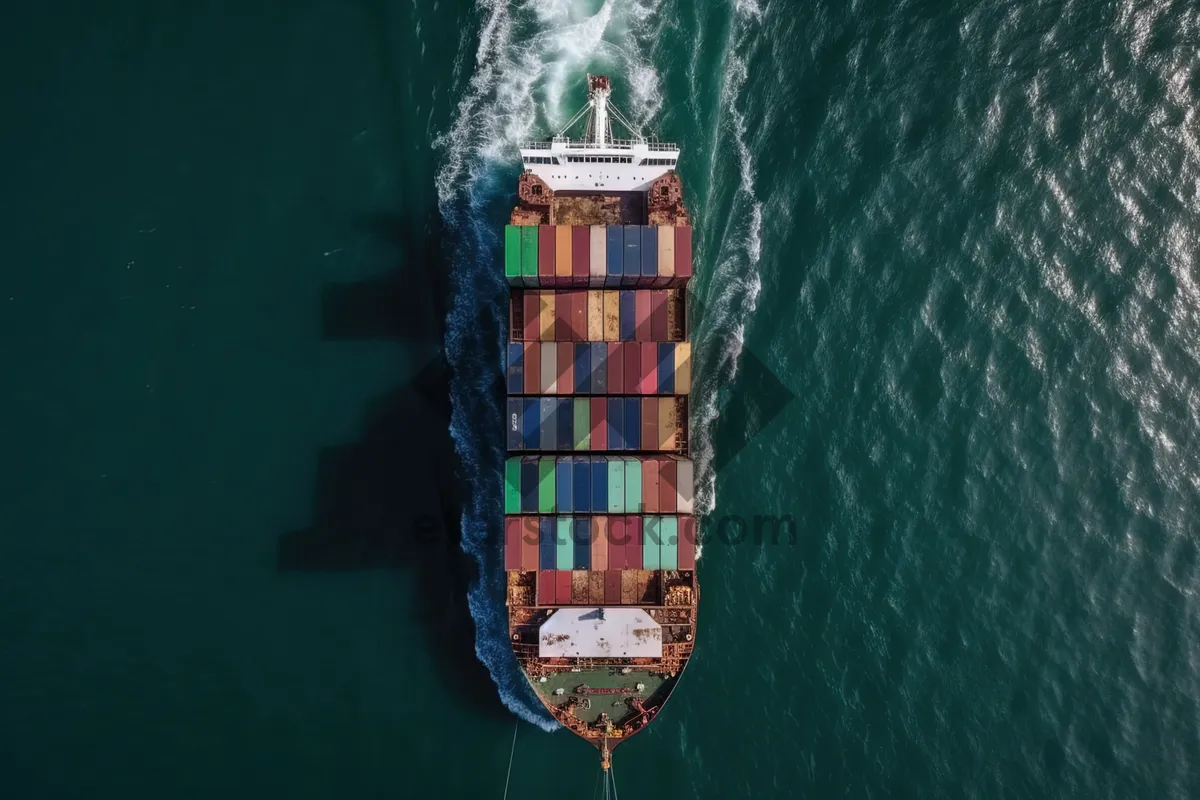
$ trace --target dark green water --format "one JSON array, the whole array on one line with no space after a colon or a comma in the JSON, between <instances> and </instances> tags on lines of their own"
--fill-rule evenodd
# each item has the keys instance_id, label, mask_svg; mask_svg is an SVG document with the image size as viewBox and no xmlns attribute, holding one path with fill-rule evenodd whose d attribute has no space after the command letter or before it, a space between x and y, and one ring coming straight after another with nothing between
<instances>
[{"instance_id":1,"label":"dark green water","mask_svg":"<svg viewBox=\"0 0 1200 800\"><path fill-rule=\"evenodd\" d=\"M10 8L3 29L2 325L6 425L0 545L0 762L10 797L501 797L516 715L536 720L507 659L498 586L501 286L495 234L512 200L514 142L550 132L576 110L587 70L612 73L624 110L685 150L681 170L698 225L696 449L709 506L699 647L680 689L656 724L616 753L620 797L1191 797L1200 783L1198 569L1200 335L1197 10L1187 3L580 3L133 3ZM520 724L509 797L589 797L596 757L573 737ZM716 525L727 516L791 515L795 545L725 544Z\"/></svg>"}]
</instances>

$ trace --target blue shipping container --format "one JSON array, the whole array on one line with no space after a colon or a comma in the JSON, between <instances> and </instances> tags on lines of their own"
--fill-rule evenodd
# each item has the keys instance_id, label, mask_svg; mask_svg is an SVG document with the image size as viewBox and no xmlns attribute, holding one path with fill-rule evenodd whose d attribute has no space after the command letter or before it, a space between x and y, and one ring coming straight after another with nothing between
<instances>
[{"instance_id":1,"label":"blue shipping container","mask_svg":"<svg viewBox=\"0 0 1200 800\"><path fill-rule=\"evenodd\" d=\"M658 367L657 371L658 381L658 386L657 390L659 394L670 394L674 392L675 343L658 343Z\"/></svg>"},{"instance_id":2,"label":"blue shipping container","mask_svg":"<svg viewBox=\"0 0 1200 800\"><path fill-rule=\"evenodd\" d=\"M623 249L623 226L608 226L606 232L606 274L604 286L608 288L616 288L620 283L622 271Z\"/></svg>"},{"instance_id":3,"label":"blue shipping container","mask_svg":"<svg viewBox=\"0 0 1200 800\"><path fill-rule=\"evenodd\" d=\"M624 450L624 403L623 398L607 398L607 422L608 450Z\"/></svg>"},{"instance_id":4,"label":"blue shipping container","mask_svg":"<svg viewBox=\"0 0 1200 800\"><path fill-rule=\"evenodd\" d=\"M538 401L539 405L539 422L540 438L533 449L555 451L555 434L556 430L554 416L555 398L543 398Z\"/></svg>"},{"instance_id":5,"label":"blue shipping container","mask_svg":"<svg viewBox=\"0 0 1200 800\"><path fill-rule=\"evenodd\" d=\"M522 426L522 411L523 403L521 398L507 398L507 414L509 418L507 428L507 450L516 451L524 449L524 440Z\"/></svg>"},{"instance_id":6,"label":"blue shipping container","mask_svg":"<svg viewBox=\"0 0 1200 800\"><path fill-rule=\"evenodd\" d=\"M586 458L576 458L573 464L573 509L577 512L590 512L591 466L590 461Z\"/></svg>"},{"instance_id":7,"label":"blue shipping container","mask_svg":"<svg viewBox=\"0 0 1200 800\"><path fill-rule=\"evenodd\" d=\"M508 347L507 390L509 395L518 395L523 393L523 346L519 343L510 343Z\"/></svg>"},{"instance_id":8,"label":"blue shipping container","mask_svg":"<svg viewBox=\"0 0 1200 800\"><path fill-rule=\"evenodd\" d=\"M539 569L548 570L556 569L556 545L554 535L554 519L550 517L539 517Z\"/></svg>"},{"instance_id":9,"label":"blue shipping container","mask_svg":"<svg viewBox=\"0 0 1200 800\"><path fill-rule=\"evenodd\" d=\"M521 463L520 470L521 510L524 513L536 513L538 509L538 465L536 460L530 459Z\"/></svg>"},{"instance_id":10,"label":"blue shipping container","mask_svg":"<svg viewBox=\"0 0 1200 800\"><path fill-rule=\"evenodd\" d=\"M625 398L623 402L625 406L624 422L625 426L625 449L636 450L641 449L641 398Z\"/></svg>"},{"instance_id":11,"label":"blue shipping container","mask_svg":"<svg viewBox=\"0 0 1200 800\"><path fill-rule=\"evenodd\" d=\"M657 275L658 267L658 228L654 226L641 226L641 266L640 273L644 280L644 286ZM674 233L673 228L670 233Z\"/></svg>"},{"instance_id":12,"label":"blue shipping container","mask_svg":"<svg viewBox=\"0 0 1200 800\"><path fill-rule=\"evenodd\" d=\"M635 293L631 290L621 290L619 294L619 337L621 341L633 341L635 336L636 320Z\"/></svg>"},{"instance_id":13,"label":"blue shipping container","mask_svg":"<svg viewBox=\"0 0 1200 800\"><path fill-rule=\"evenodd\" d=\"M556 398L557 432L557 441L558 449L567 450L572 450L574 445L573 428L573 398Z\"/></svg>"},{"instance_id":14,"label":"blue shipping container","mask_svg":"<svg viewBox=\"0 0 1200 800\"><path fill-rule=\"evenodd\" d=\"M575 569L590 569L591 565L590 553L591 549L590 517L577 517L573 519L574 557L573 561Z\"/></svg>"},{"instance_id":15,"label":"blue shipping container","mask_svg":"<svg viewBox=\"0 0 1200 800\"><path fill-rule=\"evenodd\" d=\"M629 225L624 227L623 240L624 244L624 251L622 273L623 271L622 285L632 286L640 274L641 266L641 226Z\"/></svg>"},{"instance_id":16,"label":"blue shipping container","mask_svg":"<svg viewBox=\"0 0 1200 800\"><path fill-rule=\"evenodd\" d=\"M593 457L591 464L592 487L591 492L591 510L598 513L602 513L606 510L608 497L607 461L606 457Z\"/></svg>"},{"instance_id":17,"label":"blue shipping container","mask_svg":"<svg viewBox=\"0 0 1200 800\"><path fill-rule=\"evenodd\" d=\"M589 392L592 379L591 348L590 343L575 343L574 378L575 382L574 393L579 394L585 394Z\"/></svg>"},{"instance_id":18,"label":"blue shipping container","mask_svg":"<svg viewBox=\"0 0 1200 800\"><path fill-rule=\"evenodd\" d=\"M592 384L589 391L594 394L605 394L607 390L607 344L603 342L591 343Z\"/></svg>"},{"instance_id":19,"label":"blue shipping container","mask_svg":"<svg viewBox=\"0 0 1200 800\"><path fill-rule=\"evenodd\" d=\"M572 503L573 496L572 487L572 479L573 465L569 457L562 457L557 460L556 469L556 490L557 510L561 513L569 513L574 510Z\"/></svg>"}]
</instances>

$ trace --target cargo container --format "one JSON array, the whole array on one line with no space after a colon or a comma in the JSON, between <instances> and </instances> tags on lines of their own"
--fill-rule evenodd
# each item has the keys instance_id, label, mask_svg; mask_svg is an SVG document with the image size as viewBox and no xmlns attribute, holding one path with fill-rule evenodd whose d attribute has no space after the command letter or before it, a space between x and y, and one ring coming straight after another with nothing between
<instances>
[{"instance_id":1,"label":"cargo container","mask_svg":"<svg viewBox=\"0 0 1200 800\"><path fill-rule=\"evenodd\" d=\"M520 228L521 234L521 266L522 286L531 287L538 285L538 226L523 226Z\"/></svg>"},{"instance_id":2,"label":"cargo container","mask_svg":"<svg viewBox=\"0 0 1200 800\"><path fill-rule=\"evenodd\" d=\"M604 573L593 568L588 574L589 582L589 603L595 605L600 605L604 603L605 596Z\"/></svg>"},{"instance_id":3,"label":"cargo container","mask_svg":"<svg viewBox=\"0 0 1200 800\"><path fill-rule=\"evenodd\" d=\"M555 394L557 390L558 370L557 343L548 341L537 343L540 350L540 374L539 389L541 394Z\"/></svg>"},{"instance_id":4,"label":"cargo container","mask_svg":"<svg viewBox=\"0 0 1200 800\"><path fill-rule=\"evenodd\" d=\"M572 343L574 365L573 370L573 379L572 394L588 394L592 382L591 353L590 345L585 342Z\"/></svg>"},{"instance_id":5,"label":"cargo container","mask_svg":"<svg viewBox=\"0 0 1200 800\"><path fill-rule=\"evenodd\" d=\"M642 463L639 459L630 457L625 459L625 513L643 514L642 479Z\"/></svg>"},{"instance_id":6,"label":"cargo container","mask_svg":"<svg viewBox=\"0 0 1200 800\"><path fill-rule=\"evenodd\" d=\"M640 352L640 368L638 393L645 395L654 395L658 388L658 346L653 342L644 342L639 345Z\"/></svg>"},{"instance_id":7,"label":"cargo container","mask_svg":"<svg viewBox=\"0 0 1200 800\"><path fill-rule=\"evenodd\" d=\"M589 239L590 256L589 261L589 287L600 287L604 285L606 268L606 230L604 225L592 225L589 230L590 234ZM601 337L594 337L595 341Z\"/></svg>"},{"instance_id":8,"label":"cargo container","mask_svg":"<svg viewBox=\"0 0 1200 800\"><path fill-rule=\"evenodd\" d=\"M595 451L604 451L608 449L607 433L608 429L607 416L607 402L605 398L589 398L589 406L591 430L590 439L591 448Z\"/></svg>"},{"instance_id":9,"label":"cargo container","mask_svg":"<svg viewBox=\"0 0 1200 800\"><path fill-rule=\"evenodd\" d=\"M556 316L555 307L556 295L549 291L542 291L538 293L539 311L539 334L537 338L542 341L548 342L555 340L556 322Z\"/></svg>"},{"instance_id":10,"label":"cargo container","mask_svg":"<svg viewBox=\"0 0 1200 800\"><path fill-rule=\"evenodd\" d=\"M572 273L571 225L555 225L555 287L565 287L570 285Z\"/></svg>"},{"instance_id":11,"label":"cargo container","mask_svg":"<svg viewBox=\"0 0 1200 800\"><path fill-rule=\"evenodd\" d=\"M674 372L675 368L675 354L676 344L668 342L659 342L657 346L657 358L658 362L657 375L657 394L672 394L675 390Z\"/></svg>"},{"instance_id":12,"label":"cargo container","mask_svg":"<svg viewBox=\"0 0 1200 800\"><path fill-rule=\"evenodd\" d=\"M678 437L678 416L675 404L669 401L673 398L660 398L659 407L659 416L658 435L655 449L662 450L672 450L676 448Z\"/></svg>"},{"instance_id":13,"label":"cargo container","mask_svg":"<svg viewBox=\"0 0 1200 800\"><path fill-rule=\"evenodd\" d=\"M539 570L537 576L537 602L539 606L549 606L555 604L555 583L554 572L547 570Z\"/></svg>"},{"instance_id":14,"label":"cargo container","mask_svg":"<svg viewBox=\"0 0 1200 800\"><path fill-rule=\"evenodd\" d=\"M536 399L518 400L518 413L522 418L518 424L522 431L521 450L537 450L540 444L540 402Z\"/></svg>"},{"instance_id":15,"label":"cargo container","mask_svg":"<svg viewBox=\"0 0 1200 800\"><path fill-rule=\"evenodd\" d=\"M517 516L505 517L504 526L505 534L504 545L505 570L521 570L521 518Z\"/></svg>"},{"instance_id":16,"label":"cargo container","mask_svg":"<svg viewBox=\"0 0 1200 800\"><path fill-rule=\"evenodd\" d=\"M622 398L611 398L607 398L607 437L608 451L618 451L626 449L625 434L625 428L624 403Z\"/></svg>"},{"instance_id":17,"label":"cargo container","mask_svg":"<svg viewBox=\"0 0 1200 800\"><path fill-rule=\"evenodd\" d=\"M662 516L660 526L660 569L667 570L678 570L678 522L675 516Z\"/></svg>"},{"instance_id":18,"label":"cargo container","mask_svg":"<svg viewBox=\"0 0 1200 800\"><path fill-rule=\"evenodd\" d=\"M593 516L590 521L591 531L591 568L595 570L608 570L608 554L609 550L608 531L608 516Z\"/></svg>"},{"instance_id":19,"label":"cargo container","mask_svg":"<svg viewBox=\"0 0 1200 800\"><path fill-rule=\"evenodd\" d=\"M522 530L521 535L521 570L533 571L539 569L539 521L537 516L520 516Z\"/></svg>"},{"instance_id":20,"label":"cargo container","mask_svg":"<svg viewBox=\"0 0 1200 800\"><path fill-rule=\"evenodd\" d=\"M688 226L680 226L675 228L675 285L683 285L692 275L692 228Z\"/></svg>"},{"instance_id":21,"label":"cargo container","mask_svg":"<svg viewBox=\"0 0 1200 800\"><path fill-rule=\"evenodd\" d=\"M638 450L643 449L641 422L642 403L640 398L634 397L628 397L623 400L625 407L624 413L625 415L624 442L626 450Z\"/></svg>"},{"instance_id":22,"label":"cargo container","mask_svg":"<svg viewBox=\"0 0 1200 800\"><path fill-rule=\"evenodd\" d=\"M574 511L573 504L573 463L570 457L560 457L554 461L555 467L554 473L556 506L557 513L568 514Z\"/></svg>"},{"instance_id":23,"label":"cargo container","mask_svg":"<svg viewBox=\"0 0 1200 800\"><path fill-rule=\"evenodd\" d=\"M625 564L626 569L634 569L639 570L643 568L643 517L635 516L625 516L626 533Z\"/></svg>"},{"instance_id":24,"label":"cargo container","mask_svg":"<svg viewBox=\"0 0 1200 800\"><path fill-rule=\"evenodd\" d=\"M635 341L636 329L636 294L633 290L623 289L618 292L619 312L619 341Z\"/></svg>"},{"instance_id":25,"label":"cargo container","mask_svg":"<svg viewBox=\"0 0 1200 800\"><path fill-rule=\"evenodd\" d=\"M555 536L554 521L553 517L539 517L539 570L555 570L557 559L556 555L557 551L554 536Z\"/></svg>"},{"instance_id":26,"label":"cargo container","mask_svg":"<svg viewBox=\"0 0 1200 800\"><path fill-rule=\"evenodd\" d=\"M625 565L626 527L626 519L622 516L609 516L608 521L608 532L609 542L608 546L609 556L609 566L613 569L623 569Z\"/></svg>"},{"instance_id":27,"label":"cargo container","mask_svg":"<svg viewBox=\"0 0 1200 800\"><path fill-rule=\"evenodd\" d=\"M592 373L592 381L588 391L593 394L607 394L607 363L608 345L600 341L590 342Z\"/></svg>"},{"instance_id":28,"label":"cargo container","mask_svg":"<svg viewBox=\"0 0 1200 800\"><path fill-rule=\"evenodd\" d=\"M510 343L507 347L507 367L506 371L507 381L507 392L511 395L518 395L522 393L524 384L523 379L523 346L519 343Z\"/></svg>"},{"instance_id":29,"label":"cargo container","mask_svg":"<svg viewBox=\"0 0 1200 800\"><path fill-rule=\"evenodd\" d=\"M521 240L520 227L508 224L505 228L504 245L505 280L511 285L519 285L521 281Z\"/></svg>"},{"instance_id":30,"label":"cargo container","mask_svg":"<svg viewBox=\"0 0 1200 800\"><path fill-rule=\"evenodd\" d=\"M569 570L573 568L574 559L573 526L571 517L560 516L553 518L555 524L556 568L560 570Z\"/></svg>"},{"instance_id":31,"label":"cargo container","mask_svg":"<svg viewBox=\"0 0 1200 800\"><path fill-rule=\"evenodd\" d=\"M563 450L572 450L574 440L573 433L573 404L571 398L556 398L556 416L557 422L556 449Z\"/></svg>"},{"instance_id":32,"label":"cargo container","mask_svg":"<svg viewBox=\"0 0 1200 800\"><path fill-rule=\"evenodd\" d=\"M555 463L552 458L542 458L537 461L538 481L538 512L542 514L553 514L558 510L556 502L557 497Z\"/></svg>"},{"instance_id":33,"label":"cargo container","mask_svg":"<svg viewBox=\"0 0 1200 800\"><path fill-rule=\"evenodd\" d=\"M654 397L644 397L639 401L642 410L641 419L641 437L642 449L651 451L656 449L653 443L657 441L657 411L660 398Z\"/></svg>"},{"instance_id":34,"label":"cargo container","mask_svg":"<svg viewBox=\"0 0 1200 800\"><path fill-rule=\"evenodd\" d=\"M591 570L591 559L590 518L583 516L577 516L572 519L574 548L574 569Z\"/></svg>"},{"instance_id":35,"label":"cargo container","mask_svg":"<svg viewBox=\"0 0 1200 800\"><path fill-rule=\"evenodd\" d=\"M561 605L568 605L572 603L572 573L569 568L555 572L555 596L556 604Z\"/></svg>"},{"instance_id":36,"label":"cargo container","mask_svg":"<svg viewBox=\"0 0 1200 800\"><path fill-rule=\"evenodd\" d=\"M672 283L675 275L674 261L675 255L675 232L673 228L667 227L658 231L658 273L654 283L654 287L666 287Z\"/></svg>"},{"instance_id":37,"label":"cargo container","mask_svg":"<svg viewBox=\"0 0 1200 800\"><path fill-rule=\"evenodd\" d=\"M663 460L660 465L660 475L659 512L664 513L672 513L676 511L678 506L678 471L678 462L669 458Z\"/></svg>"},{"instance_id":38,"label":"cargo container","mask_svg":"<svg viewBox=\"0 0 1200 800\"><path fill-rule=\"evenodd\" d=\"M637 594L637 586L638 582L635 570L622 570L621 575L621 603L625 605L631 605L636 603L638 599Z\"/></svg>"},{"instance_id":39,"label":"cargo container","mask_svg":"<svg viewBox=\"0 0 1200 800\"><path fill-rule=\"evenodd\" d=\"M520 484L521 462L520 457L509 457L505 463L504 514L521 514L521 499Z\"/></svg>"},{"instance_id":40,"label":"cargo container","mask_svg":"<svg viewBox=\"0 0 1200 800\"><path fill-rule=\"evenodd\" d=\"M604 338L603 291L590 289L587 293L587 306L586 311L587 315L586 340L592 342L602 342Z\"/></svg>"},{"instance_id":41,"label":"cargo container","mask_svg":"<svg viewBox=\"0 0 1200 800\"><path fill-rule=\"evenodd\" d=\"M623 231L623 241L624 249L622 269L623 275L622 286L634 287L640 277L641 267L641 226L633 225L625 225Z\"/></svg>"},{"instance_id":42,"label":"cargo container","mask_svg":"<svg viewBox=\"0 0 1200 800\"><path fill-rule=\"evenodd\" d=\"M626 392L624 359L625 347L624 343L618 342L607 343L607 367L606 371L607 385L608 394L622 394Z\"/></svg>"},{"instance_id":43,"label":"cargo container","mask_svg":"<svg viewBox=\"0 0 1200 800\"><path fill-rule=\"evenodd\" d=\"M572 428L573 436L572 449L578 451L586 451L591 449L590 442L590 425L589 398L583 397L572 398Z\"/></svg>"},{"instance_id":44,"label":"cargo container","mask_svg":"<svg viewBox=\"0 0 1200 800\"><path fill-rule=\"evenodd\" d=\"M654 284L658 271L658 227L645 225L640 227L641 233L641 258L640 279L637 283L638 288L650 288Z\"/></svg>"},{"instance_id":45,"label":"cargo container","mask_svg":"<svg viewBox=\"0 0 1200 800\"><path fill-rule=\"evenodd\" d=\"M661 517L656 515L642 517L643 531L642 568L649 570L655 570L660 569Z\"/></svg>"},{"instance_id":46,"label":"cargo container","mask_svg":"<svg viewBox=\"0 0 1200 800\"><path fill-rule=\"evenodd\" d=\"M675 359L674 376L674 389L676 394L683 395L690 394L691 384L691 342L680 342L675 345L674 352Z\"/></svg>"},{"instance_id":47,"label":"cargo container","mask_svg":"<svg viewBox=\"0 0 1200 800\"><path fill-rule=\"evenodd\" d=\"M525 443L522 429L523 417L523 402L521 398L507 398L506 411L508 417L506 443L508 451L515 451L525 449Z\"/></svg>"},{"instance_id":48,"label":"cargo container","mask_svg":"<svg viewBox=\"0 0 1200 800\"><path fill-rule=\"evenodd\" d=\"M695 569L696 535L696 527L695 518L691 516L680 516L678 522L679 530L678 567L682 570L690 570Z\"/></svg>"},{"instance_id":49,"label":"cargo container","mask_svg":"<svg viewBox=\"0 0 1200 800\"><path fill-rule=\"evenodd\" d=\"M626 344L623 349L625 368L624 384L623 388L626 393L633 394L638 392L641 384L641 349L640 344Z\"/></svg>"},{"instance_id":50,"label":"cargo container","mask_svg":"<svg viewBox=\"0 0 1200 800\"><path fill-rule=\"evenodd\" d=\"M568 291L555 292L555 315L553 339L557 342L569 341L571 337L570 324L574 294Z\"/></svg>"},{"instance_id":51,"label":"cargo container","mask_svg":"<svg viewBox=\"0 0 1200 800\"><path fill-rule=\"evenodd\" d=\"M667 292L663 288L649 291L650 301L650 333L649 340L656 342L669 342L669 336L667 312Z\"/></svg>"},{"instance_id":52,"label":"cargo container","mask_svg":"<svg viewBox=\"0 0 1200 800\"><path fill-rule=\"evenodd\" d=\"M558 427L557 418L558 404L556 398L542 398L539 402L539 409L541 438L538 449L551 452L558 450L557 435Z\"/></svg>"},{"instance_id":53,"label":"cargo container","mask_svg":"<svg viewBox=\"0 0 1200 800\"><path fill-rule=\"evenodd\" d=\"M571 594L570 603L577 605L584 605L588 603L589 599L589 585L588 572L581 570L575 570L571 572Z\"/></svg>"},{"instance_id":54,"label":"cargo container","mask_svg":"<svg viewBox=\"0 0 1200 800\"><path fill-rule=\"evenodd\" d=\"M590 506L592 511L597 514L603 514L607 512L608 506L608 457L598 456L589 456L591 460L591 501Z\"/></svg>"},{"instance_id":55,"label":"cargo container","mask_svg":"<svg viewBox=\"0 0 1200 800\"><path fill-rule=\"evenodd\" d=\"M559 341L555 343L556 349L556 365L557 369L556 384L556 392L560 394L570 394L574 388L574 343L567 341Z\"/></svg>"},{"instance_id":56,"label":"cargo container","mask_svg":"<svg viewBox=\"0 0 1200 800\"><path fill-rule=\"evenodd\" d=\"M642 460L642 500L644 513L652 514L659 513L660 507L660 472L661 458L650 457Z\"/></svg>"},{"instance_id":57,"label":"cargo container","mask_svg":"<svg viewBox=\"0 0 1200 800\"><path fill-rule=\"evenodd\" d=\"M623 226L607 226L606 233L606 275L604 283L605 288L615 288L621 285L623 256Z\"/></svg>"},{"instance_id":58,"label":"cargo container","mask_svg":"<svg viewBox=\"0 0 1200 800\"><path fill-rule=\"evenodd\" d=\"M623 513L625 509L625 472L623 459L616 457L610 457L607 462L607 509L609 513Z\"/></svg>"},{"instance_id":59,"label":"cargo container","mask_svg":"<svg viewBox=\"0 0 1200 800\"><path fill-rule=\"evenodd\" d=\"M590 271L590 230L589 226L576 225L571 227L572 255L572 275L571 286L582 288L588 286Z\"/></svg>"},{"instance_id":60,"label":"cargo container","mask_svg":"<svg viewBox=\"0 0 1200 800\"><path fill-rule=\"evenodd\" d=\"M520 493L520 512L526 514L535 514L539 512L539 487L538 458L525 456L520 459L519 487Z\"/></svg>"},{"instance_id":61,"label":"cargo container","mask_svg":"<svg viewBox=\"0 0 1200 800\"><path fill-rule=\"evenodd\" d=\"M620 292L616 290L604 290L602 294L603 332L603 340L607 342L615 342L620 340Z\"/></svg>"},{"instance_id":62,"label":"cargo container","mask_svg":"<svg viewBox=\"0 0 1200 800\"><path fill-rule=\"evenodd\" d=\"M538 292L534 290L526 290L520 296L520 306L522 310L522 338L526 341L537 341L541 334L540 297ZM509 307L515 307L518 298L514 298Z\"/></svg>"},{"instance_id":63,"label":"cargo container","mask_svg":"<svg viewBox=\"0 0 1200 800\"><path fill-rule=\"evenodd\" d=\"M634 298L635 318L633 340L640 342L651 342L651 292L647 290L633 291Z\"/></svg>"},{"instance_id":64,"label":"cargo container","mask_svg":"<svg viewBox=\"0 0 1200 800\"><path fill-rule=\"evenodd\" d=\"M605 595L604 600L606 604L615 605L621 603L621 571L616 569L606 569L604 573L605 589Z\"/></svg>"},{"instance_id":65,"label":"cargo container","mask_svg":"<svg viewBox=\"0 0 1200 800\"><path fill-rule=\"evenodd\" d=\"M549 225L538 225L538 286L549 287L553 286L555 271L555 238L554 227Z\"/></svg>"},{"instance_id":66,"label":"cargo container","mask_svg":"<svg viewBox=\"0 0 1200 800\"><path fill-rule=\"evenodd\" d=\"M524 342L523 347L524 359L523 374L524 394L539 394L541 390L541 342Z\"/></svg>"},{"instance_id":67,"label":"cargo container","mask_svg":"<svg viewBox=\"0 0 1200 800\"><path fill-rule=\"evenodd\" d=\"M677 493L677 511L681 514L694 514L694 466L691 460L679 460L676 465L678 470Z\"/></svg>"}]
</instances>

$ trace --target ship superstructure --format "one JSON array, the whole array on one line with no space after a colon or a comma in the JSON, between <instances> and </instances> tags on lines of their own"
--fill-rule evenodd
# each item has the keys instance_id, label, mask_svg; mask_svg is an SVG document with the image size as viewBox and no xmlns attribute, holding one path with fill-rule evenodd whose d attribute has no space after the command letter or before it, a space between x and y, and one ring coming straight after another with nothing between
<instances>
[{"instance_id":1,"label":"ship superstructure","mask_svg":"<svg viewBox=\"0 0 1200 800\"><path fill-rule=\"evenodd\" d=\"M692 230L675 167L681 153L676 145L647 140L612 103L609 78L588 75L588 105L548 142L523 144L517 203L505 232L505 270L510 289L509 344L507 348L507 459L505 473L505 562L511 642L519 663L539 698L558 721L596 746L607 769L612 749L646 726L662 708L690 658L695 637L698 596L692 460L689 456L688 399L692 380L686 290L692 271ZM582 121L585 135L573 140L567 132ZM614 137L614 122L625 130L625 138Z\"/></svg>"}]
</instances>

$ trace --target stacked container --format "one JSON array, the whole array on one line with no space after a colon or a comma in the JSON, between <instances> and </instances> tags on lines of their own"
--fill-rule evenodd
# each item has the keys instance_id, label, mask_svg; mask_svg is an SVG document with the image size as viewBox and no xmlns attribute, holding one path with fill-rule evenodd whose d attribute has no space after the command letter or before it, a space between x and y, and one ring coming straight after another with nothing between
<instances>
[{"instance_id":1,"label":"stacked container","mask_svg":"<svg viewBox=\"0 0 1200 800\"><path fill-rule=\"evenodd\" d=\"M662 605L666 573L695 569L694 467L688 456L688 397L692 383L691 346L687 340L686 285L692 274L692 240L690 227L631 225L509 225L503 234L505 275L511 288L509 340L506 350L507 448L511 454L504 467L504 569L535 573L538 606L618 604Z\"/></svg>"}]
</instances>

